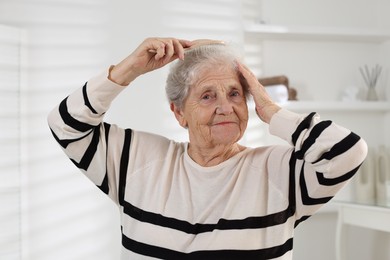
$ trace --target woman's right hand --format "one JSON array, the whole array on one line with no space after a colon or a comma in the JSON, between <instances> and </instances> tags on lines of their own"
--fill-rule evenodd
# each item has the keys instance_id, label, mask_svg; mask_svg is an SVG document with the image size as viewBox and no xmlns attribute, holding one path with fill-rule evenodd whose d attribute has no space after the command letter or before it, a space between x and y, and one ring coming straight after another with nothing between
<instances>
[{"instance_id":1,"label":"woman's right hand","mask_svg":"<svg viewBox=\"0 0 390 260\"><path fill-rule=\"evenodd\" d=\"M126 58L112 68L109 75L109 79L118 84L125 86L129 85L134 79L141 75L162 67L176 59L184 59L184 49L191 46L191 41L183 40L172 38L147 38Z\"/></svg>"},{"instance_id":2,"label":"woman's right hand","mask_svg":"<svg viewBox=\"0 0 390 260\"><path fill-rule=\"evenodd\" d=\"M263 85L261 85L257 78L249 68L244 64L238 61L237 62L238 70L241 74L242 78L242 84L247 87L250 93L253 97L255 104L256 113L262 121L269 124L271 119L274 114L280 110L280 108L270 97L266 91Z\"/></svg>"}]
</instances>

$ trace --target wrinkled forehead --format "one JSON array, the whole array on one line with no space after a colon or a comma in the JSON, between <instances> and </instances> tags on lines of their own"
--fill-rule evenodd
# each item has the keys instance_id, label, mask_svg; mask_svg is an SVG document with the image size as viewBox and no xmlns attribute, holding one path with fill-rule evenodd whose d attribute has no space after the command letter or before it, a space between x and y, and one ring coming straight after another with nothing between
<instances>
[{"instance_id":1,"label":"wrinkled forehead","mask_svg":"<svg viewBox=\"0 0 390 260\"><path fill-rule=\"evenodd\" d=\"M226 78L238 79L238 71L232 62L221 61L217 61L213 60L209 61L205 60L204 62L197 64L197 69L193 70L192 81L190 85L196 85L201 81L207 79L205 78L212 79L228 79Z\"/></svg>"},{"instance_id":2,"label":"wrinkled forehead","mask_svg":"<svg viewBox=\"0 0 390 260\"><path fill-rule=\"evenodd\" d=\"M237 70L230 64L206 64L206 65L200 68L194 76L194 80L192 85L197 85L201 84L205 82L218 81L231 81L238 82L239 80L239 76Z\"/></svg>"}]
</instances>

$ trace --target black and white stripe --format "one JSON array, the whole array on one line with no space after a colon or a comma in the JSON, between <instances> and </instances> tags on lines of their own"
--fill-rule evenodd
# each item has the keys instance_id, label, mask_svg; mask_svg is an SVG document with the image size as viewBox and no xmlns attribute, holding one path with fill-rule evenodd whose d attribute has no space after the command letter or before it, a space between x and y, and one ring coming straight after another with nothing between
<instances>
[{"instance_id":1,"label":"black and white stripe","mask_svg":"<svg viewBox=\"0 0 390 260\"><path fill-rule=\"evenodd\" d=\"M303 132L311 128L310 132L301 145L299 150L291 152L289 163L289 174L288 205L285 209L278 212L262 216L251 216L241 219L220 219L215 223L192 223L188 221L145 210L132 204L125 199L127 177L132 139L132 129L124 129L123 145L119 164L118 201L126 217L132 219L133 222L143 223L165 229L183 233L192 236L219 231L248 230L264 230L285 225L292 220L295 227L311 215L300 215L298 219L296 213L298 205L297 198L304 205L309 206L326 204L333 196L312 197L310 193L305 174L305 166L307 162L303 161L306 153L316 142L320 135L332 125L332 121L323 121L311 127L315 113L311 113L299 124L296 130L292 135L292 141L295 146ZM122 237L123 247L137 254L164 259L272 259L280 257L293 249L293 240L292 236L280 241L279 244L270 247L246 250L230 249L200 250L189 252L184 252L156 245L144 243L123 232ZM58 112L64 124L81 133L78 138L70 139L60 139L52 129L53 135L59 144L65 149L72 143L82 140L88 137L91 141L79 161L71 160L80 169L87 171L94 158L99 142L105 142L105 147L109 146L111 125L106 123L95 125L79 121L69 114L66 97L59 106ZM338 142L328 151L320 155L314 164L324 160L331 160L353 148L361 138L355 134L351 132L348 136ZM359 168L359 166L337 177L329 178L323 173L316 172L316 177L320 185L327 186L334 186L344 182L353 176ZM88 97L87 90L87 85L83 85L82 92L85 107L93 114L97 114ZM109 170L106 166L105 175L101 183L96 185L105 193L109 195ZM300 194L299 199L296 194Z\"/></svg>"},{"instance_id":2,"label":"black and white stripe","mask_svg":"<svg viewBox=\"0 0 390 260\"><path fill-rule=\"evenodd\" d=\"M293 238L287 239L282 245L254 250L233 250L229 249L221 250L209 250L189 252L190 253L181 252L142 243L131 239L124 235L122 235L122 243L125 248L131 251L141 255L158 258L159 259L177 259L183 260L192 259L197 260L201 259L208 260L218 260L241 259L255 260L262 259L274 259L283 255L293 249Z\"/></svg>"}]
</instances>

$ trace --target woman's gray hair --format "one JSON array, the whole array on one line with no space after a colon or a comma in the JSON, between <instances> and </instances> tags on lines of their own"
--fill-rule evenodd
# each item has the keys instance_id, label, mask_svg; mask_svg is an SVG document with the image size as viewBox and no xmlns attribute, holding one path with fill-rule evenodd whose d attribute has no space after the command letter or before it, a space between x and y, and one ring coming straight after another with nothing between
<instances>
[{"instance_id":1,"label":"woman's gray hair","mask_svg":"<svg viewBox=\"0 0 390 260\"><path fill-rule=\"evenodd\" d=\"M237 71L236 61L242 60L237 51L230 46L223 44L211 44L197 47L191 50L186 51L184 60L178 60L171 65L166 84L166 94L170 103L174 103L177 107L181 108L189 92L190 87L197 81L200 74L206 70L217 70L218 68L223 69L230 65L233 69ZM246 97L248 91L244 89Z\"/></svg>"}]
</instances>

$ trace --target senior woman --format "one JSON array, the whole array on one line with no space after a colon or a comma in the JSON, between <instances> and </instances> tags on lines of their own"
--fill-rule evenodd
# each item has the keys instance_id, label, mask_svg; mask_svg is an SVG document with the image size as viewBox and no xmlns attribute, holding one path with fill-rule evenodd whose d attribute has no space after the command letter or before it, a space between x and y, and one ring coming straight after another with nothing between
<instances>
[{"instance_id":1,"label":"senior woman","mask_svg":"<svg viewBox=\"0 0 390 260\"><path fill-rule=\"evenodd\" d=\"M132 54L106 72L91 79L82 87L63 100L49 115L49 124L54 136L71 160L104 192L119 206L121 217L122 245L122 259L292 259L294 227L313 214L336 194L355 173L365 158L367 149L365 141L350 131L330 121L321 121L317 114L300 115L281 108L272 101L251 71L230 51L228 46L216 41L189 41L170 38L148 38ZM167 81L166 89L171 108L179 124L188 130L189 143L179 143L160 136L131 129L125 129L103 122L103 117L113 99L128 85L139 76L164 66L174 60ZM261 120L269 125L270 133L284 139L287 145L250 148L238 144L245 131L248 119L247 98L250 94L254 100L257 114Z\"/></svg>"}]
</instances>

